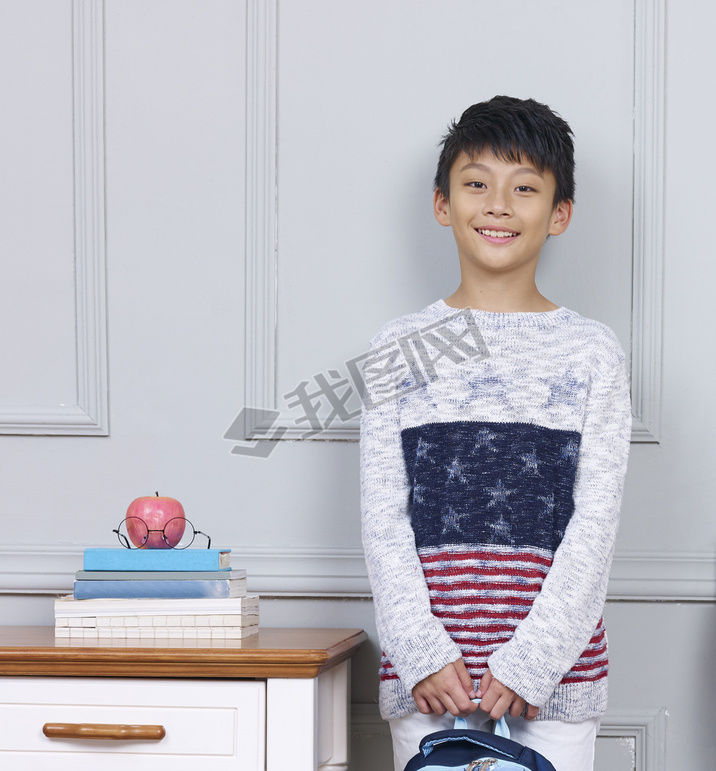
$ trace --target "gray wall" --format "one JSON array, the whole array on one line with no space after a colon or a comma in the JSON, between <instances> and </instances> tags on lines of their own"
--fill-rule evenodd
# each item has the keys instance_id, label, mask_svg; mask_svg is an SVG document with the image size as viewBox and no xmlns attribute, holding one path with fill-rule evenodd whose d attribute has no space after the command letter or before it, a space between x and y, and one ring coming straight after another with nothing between
<instances>
[{"instance_id":1,"label":"gray wall","mask_svg":"<svg viewBox=\"0 0 716 771\"><path fill-rule=\"evenodd\" d=\"M631 357L635 423L623 518L606 616L612 648L611 700L598 748L600 770L707 767L716 741L709 716L715 684L716 521L713 515L713 315L707 313L716 272L709 219L715 167L709 148L715 109L705 94L716 59L709 37L716 9L704 0L684 0L664 10L661 0L591 2L454 0L405 3L389 0L110 0L0 0L0 78L4 100L1 260L3 377L0 383L0 611L6 624L52 624L52 597L69 589L84 546L113 546L111 531L133 498L156 491L181 499L189 517L247 568L267 625L360 626L372 637L354 662L354 769L387 768L388 738L376 711L378 651L360 546L355 408L347 366L384 321L451 293L459 279L451 237L431 219L431 182L438 141L448 122L470 103L499 93L532 96L557 108L576 130L578 171L577 211L568 232L546 244L539 285L549 299L611 324ZM332 419L326 389L316 415L318 431L309 442L294 391L318 392L321 375L349 405ZM282 439L272 444L247 441L234 420L245 406L269 410Z\"/></svg>"}]
</instances>

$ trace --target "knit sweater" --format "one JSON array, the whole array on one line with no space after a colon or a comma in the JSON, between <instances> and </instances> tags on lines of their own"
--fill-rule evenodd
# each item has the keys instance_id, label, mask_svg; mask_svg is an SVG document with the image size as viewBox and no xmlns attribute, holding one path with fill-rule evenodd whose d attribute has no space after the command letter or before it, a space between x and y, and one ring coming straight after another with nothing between
<instances>
[{"instance_id":1,"label":"knit sweater","mask_svg":"<svg viewBox=\"0 0 716 771\"><path fill-rule=\"evenodd\" d=\"M384 653L380 673L380 704L382 717L390 720L417 710L411 689L424 678L462 657L476 684L488 667L496 678L540 710L538 718L574 722L605 714L609 655L602 614L618 523L631 428L631 413L624 355L612 330L565 308L542 313L499 313L455 310L442 301L387 324L372 342L365 379L364 409L361 424L361 494L364 550L374 598L378 635Z\"/></svg>"}]
</instances>

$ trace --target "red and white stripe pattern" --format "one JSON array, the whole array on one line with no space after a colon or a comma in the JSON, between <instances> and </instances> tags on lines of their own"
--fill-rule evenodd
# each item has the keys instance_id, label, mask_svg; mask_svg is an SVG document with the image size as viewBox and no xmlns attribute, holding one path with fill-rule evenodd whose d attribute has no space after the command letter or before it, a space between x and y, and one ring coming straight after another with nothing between
<instances>
[{"instance_id":1,"label":"red and white stripe pattern","mask_svg":"<svg viewBox=\"0 0 716 771\"><path fill-rule=\"evenodd\" d=\"M451 546L418 549L431 600L431 609L460 648L466 665L472 677L477 680L485 673L489 656L512 637L517 626L528 614L552 563L552 553L531 547L481 546ZM592 639L572 669L563 677L562 684L595 681L606 677L608 670L607 640L603 622L601 618ZM383 655L380 674L382 680L398 679L395 670L387 657Z\"/></svg>"}]
</instances>

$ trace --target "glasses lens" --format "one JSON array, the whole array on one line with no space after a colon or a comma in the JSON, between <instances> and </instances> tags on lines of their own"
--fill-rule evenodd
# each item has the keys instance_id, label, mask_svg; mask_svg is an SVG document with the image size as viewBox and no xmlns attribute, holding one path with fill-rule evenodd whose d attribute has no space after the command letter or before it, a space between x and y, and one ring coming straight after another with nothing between
<instances>
[{"instance_id":1,"label":"glasses lens","mask_svg":"<svg viewBox=\"0 0 716 771\"><path fill-rule=\"evenodd\" d=\"M194 539L194 527L189 521L182 517L170 519L166 524L163 532L165 541L171 548L178 549L184 549L191 545Z\"/></svg>"},{"instance_id":2,"label":"glasses lens","mask_svg":"<svg viewBox=\"0 0 716 771\"><path fill-rule=\"evenodd\" d=\"M135 517L125 518L120 525L119 532L126 536L131 548L140 548L144 546L148 540L149 534L148 528L142 519Z\"/></svg>"}]
</instances>

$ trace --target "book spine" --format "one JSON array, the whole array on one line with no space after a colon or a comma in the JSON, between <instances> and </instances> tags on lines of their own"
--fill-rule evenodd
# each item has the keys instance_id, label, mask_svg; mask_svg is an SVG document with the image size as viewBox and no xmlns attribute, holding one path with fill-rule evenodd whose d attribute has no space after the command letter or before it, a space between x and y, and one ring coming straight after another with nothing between
<instances>
[{"instance_id":1,"label":"book spine","mask_svg":"<svg viewBox=\"0 0 716 771\"><path fill-rule=\"evenodd\" d=\"M108 570L104 571L94 570L90 571L80 570L75 573L75 580L175 580L211 580L216 579L227 580L246 578L246 570L230 570L204 571L131 571L127 570L117 571Z\"/></svg>"},{"instance_id":2,"label":"book spine","mask_svg":"<svg viewBox=\"0 0 716 771\"><path fill-rule=\"evenodd\" d=\"M81 628L98 629L106 627L135 628L159 628L168 627L197 628L206 627L217 628L221 627L234 628L258 626L259 616L257 612L249 614L187 615L167 616L134 616L130 615L114 616L59 617L55 619L55 628L68 628L77 629Z\"/></svg>"},{"instance_id":3,"label":"book spine","mask_svg":"<svg viewBox=\"0 0 716 771\"><path fill-rule=\"evenodd\" d=\"M158 628L144 627L136 627L132 628L116 627L83 628L79 627L55 627L55 637L61 639L77 640L146 639L152 640L159 639L179 639L233 640L242 639L257 634L259 630L258 624L246 627L205 627L201 628L193 627L162 627Z\"/></svg>"},{"instance_id":4,"label":"book spine","mask_svg":"<svg viewBox=\"0 0 716 771\"><path fill-rule=\"evenodd\" d=\"M101 549L85 549L84 554L83 567L85 571L105 571L109 570L120 571L198 571L231 569L228 563L229 551L202 549L181 550L171 549Z\"/></svg>"},{"instance_id":5,"label":"book spine","mask_svg":"<svg viewBox=\"0 0 716 771\"><path fill-rule=\"evenodd\" d=\"M131 599L135 598L158 599L196 599L200 598L223 599L245 595L246 591L245 580L239 579L234 581L220 580L164 580L114 581L110 580L98 581L89 580L75 581L74 588L74 596L75 600L100 599Z\"/></svg>"},{"instance_id":6,"label":"book spine","mask_svg":"<svg viewBox=\"0 0 716 771\"><path fill-rule=\"evenodd\" d=\"M206 598L191 599L175 598L164 599L142 598L76 599L71 595L56 599L54 603L55 618L76 618L88 616L160 616L182 616L186 615L207 616L230 614L258 613L259 601L258 595L246 595L242 597L222 599Z\"/></svg>"}]
</instances>

